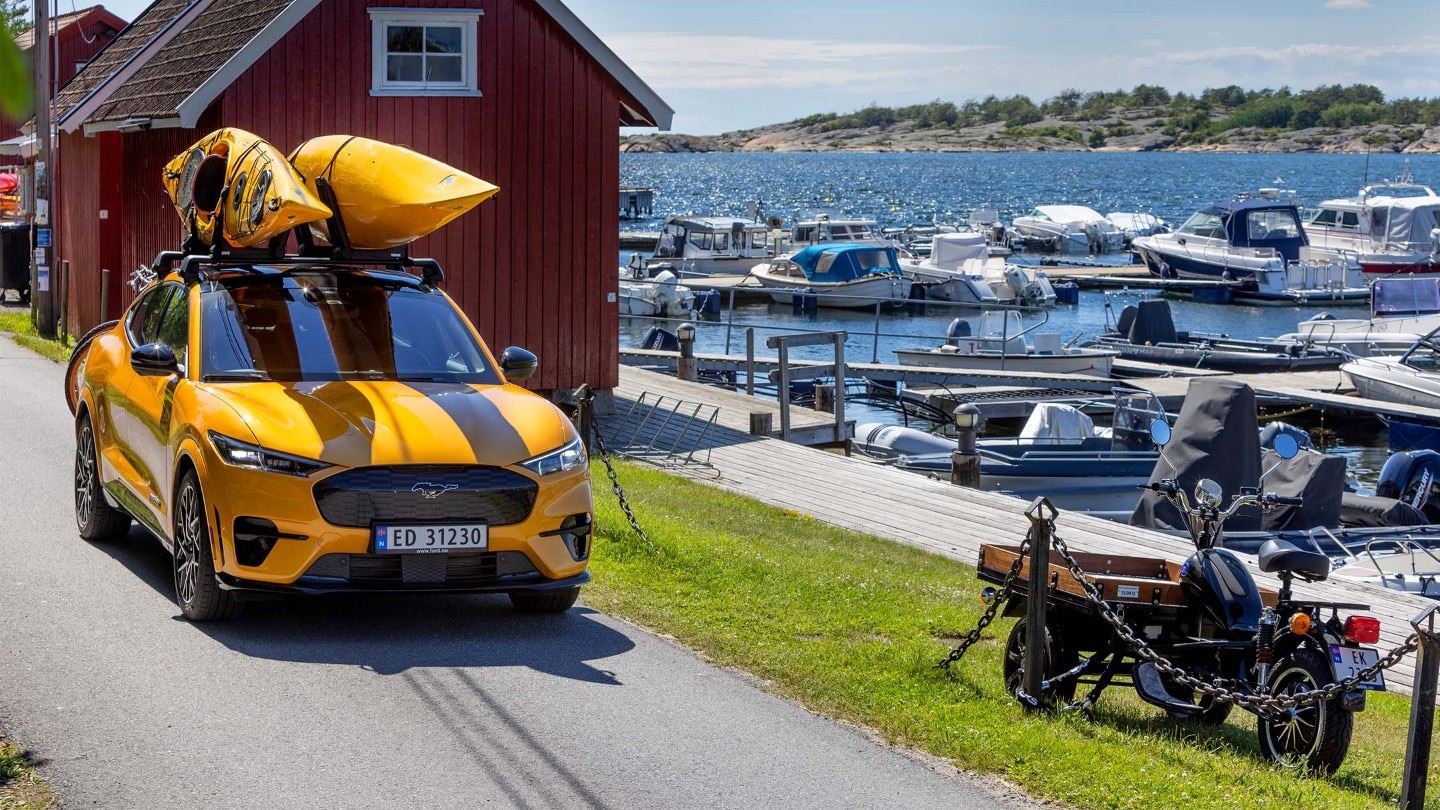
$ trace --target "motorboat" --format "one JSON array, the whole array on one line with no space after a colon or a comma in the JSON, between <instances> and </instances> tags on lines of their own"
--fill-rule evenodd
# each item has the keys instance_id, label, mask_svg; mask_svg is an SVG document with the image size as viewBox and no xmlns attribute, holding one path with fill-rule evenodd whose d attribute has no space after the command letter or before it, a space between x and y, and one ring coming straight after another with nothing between
<instances>
[{"instance_id":1,"label":"motorboat","mask_svg":"<svg viewBox=\"0 0 1440 810\"><path fill-rule=\"evenodd\" d=\"M795 250L810 245L840 242L893 247L897 245L896 241L886 238L876 220L862 217L850 217L829 213L813 213L798 218L793 222L788 235L789 246Z\"/></svg>"},{"instance_id":2,"label":"motorboat","mask_svg":"<svg viewBox=\"0 0 1440 810\"><path fill-rule=\"evenodd\" d=\"M1134 509L1136 486L1145 483L1159 456L1140 427L1163 413L1149 394L1117 392L1111 427L1096 427L1092 419L1077 407L1060 403L1038 403L1016 438L980 438L976 446L981 459L981 488L1028 499L1043 495L1060 510L1112 513ZM861 424L856 427L853 449L862 455L895 467L935 477L948 477L956 441L912 428L879 424Z\"/></svg>"},{"instance_id":3,"label":"motorboat","mask_svg":"<svg viewBox=\"0 0 1440 810\"><path fill-rule=\"evenodd\" d=\"M797 295L814 295L818 306L869 309L879 305L899 305L909 299L912 283L902 275L894 247L849 243L815 244L789 256L757 264L749 274L771 292L772 299L780 303L792 303Z\"/></svg>"},{"instance_id":4,"label":"motorboat","mask_svg":"<svg viewBox=\"0 0 1440 810\"><path fill-rule=\"evenodd\" d=\"M1227 335L1177 331L1168 301L1153 299L1125 307L1106 332L1086 344L1087 347L1112 351L1125 360L1226 371L1261 373L1261 372L1335 368L1345 360L1343 355L1300 340L1263 339L1245 340L1231 338ZM1106 319L1109 324L1111 305L1106 301Z\"/></svg>"},{"instance_id":5,"label":"motorboat","mask_svg":"<svg viewBox=\"0 0 1440 810\"><path fill-rule=\"evenodd\" d=\"M1394 275L1374 279L1372 285L1370 318L1337 318L1326 311L1298 323L1296 332L1280 336L1279 340L1301 340L1323 348L1338 350L1354 356L1397 355L1406 351L1427 333L1440 327L1440 278L1408 275Z\"/></svg>"},{"instance_id":6,"label":"motorboat","mask_svg":"<svg viewBox=\"0 0 1440 810\"><path fill-rule=\"evenodd\" d=\"M1437 251L1440 247L1435 235L1440 228L1440 197L1431 187L1413 182L1408 165L1401 179L1365 186L1355 197L1323 201L1305 226L1312 245L1354 256L1364 275L1374 278L1396 273L1440 273Z\"/></svg>"},{"instance_id":7,"label":"motorboat","mask_svg":"<svg viewBox=\"0 0 1440 810\"><path fill-rule=\"evenodd\" d=\"M1096 253L1122 250L1125 239L1124 235L1114 223L1088 207L1073 205L1044 205L1035 207L1029 215L1017 217L1012 221L1012 228L1026 240L1027 245L1033 240L1045 245L1054 245L1049 249L1067 252L1087 252Z\"/></svg>"},{"instance_id":8,"label":"motorboat","mask_svg":"<svg viewBox=\"0 0 1440 810\"><path fill-rule=\"evenodd\" d=\"M978 329L973 329L970 320L955 318L948 328L946 342L937 348L896 349L895 353L902 364L961 369L1021 371L1107 378L1110 374L1115 354L1109 351L1078 347L1064 343L1060 334L1034 331L1044 326L1048 318L1027 328L1023 326L1019 312L1012 310L997 310L980 313Z\"/></svg>"},{"instance_id":9,"label":"motorboat","mask_svg":"<svg viewBox=\"0 0 1440 810\"><path fill-rule=\"evenodd\" d=\"M708 215L671 216L662 226L652 260L670 262L679 276L744 275L756 264L774 256L770 241L770 231L767 224L742 218Z\"/></svg>"},{"instance_id":10,"label":"motorboat","mask_svg":"<svg viewBox=\"0 0 1440 810\"><path fill-rule=\"evenodd\" d=\"M675 274L668 269L660 269L652 275L647 274L647 265L643 261L619 268L619 306L621 316L677 318L687 317L694 313L695 305L695 294L689 288L679 284ZM648 265L653 270L654 265Z\"/></svg>"},{"instance_id":11,"label":"motorboat","mask_svg":"<svg viewBox=\"0 0 1440 810\"><path fill-rule=\"evenodd\" d=\"M1440 409L1440 327L1422 336L1403 354L1397 357L1387 356L1373 356L1356 358L1341 366L1341 370L1361 396L1411 406Z\"/></svg>"},{"instance_id":12,"label":"motorboat","mask_svg":"<svg viewBox=\"0 0 1440 810\"><path fill-rule=\"evenodd\" d=\"M1001 305L1001 299L985 279L985 266L993 263L1003 272L1004 260L1000 258L989 258L986 238L979 233L936 233L932 237L930 253L923 259L900 258L900 266L903 274L914 282L925 287L927 298L977 305Z\"/></svg>"},{"instance_id":13,"label":"motorboat","mask_svg":"<svg viewBox=\"0 0 1440 810\"><path fill-rule=\"evenodd\" d=\"M1152 214L1131 212L1113 212L1104 216L1121 232L1125 244L1129 245L1135 238L1169 232L1172 228L1164 220Z\"/></svg>"}]
</instances>

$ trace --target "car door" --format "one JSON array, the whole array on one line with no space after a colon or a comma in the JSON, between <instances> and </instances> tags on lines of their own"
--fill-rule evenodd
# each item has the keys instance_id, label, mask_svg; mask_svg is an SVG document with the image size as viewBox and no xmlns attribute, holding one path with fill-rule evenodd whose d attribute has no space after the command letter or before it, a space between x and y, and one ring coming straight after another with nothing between
<instances>
[{"instance_id":1,"label":"car door","mask_svg":"<svg viewBox=\"0 0 1440 810\"><path fill-rule=\"evenodd\" d=\"M175 389L183 379L188 353L189 298L187 289L179 283L165 283L156 292L156 299L147 307L143 324L138 331L132 330L133 348L150 343L163 343L171 348L180 364L181 373L161 376L143 376L129 370L131 378L125 390L125 417L116 419L117 437L136 472L135 489L160 526L167 526L168 490L171 463L169 457L170 407Z\"/></svg>"}]
</instances>

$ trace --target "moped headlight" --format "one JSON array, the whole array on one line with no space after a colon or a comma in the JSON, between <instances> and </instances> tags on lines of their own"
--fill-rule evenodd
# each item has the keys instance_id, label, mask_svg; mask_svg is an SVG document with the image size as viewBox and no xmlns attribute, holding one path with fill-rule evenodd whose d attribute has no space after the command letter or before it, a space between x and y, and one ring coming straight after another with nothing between
<instances>
[{"instance_id":1,"label":"moped headlight","mask_svg":"<svg viewBox=\"0 0 1440 810\"><path fill-rule=\"evenodd\" d=\"M588 461L583 442L577 438L557 449L521 462L520 465L543 477L552 474L567 471L585 465Z\"/></svg>"},{"instance_id":2,"label":"moped headlight","mask_svg":"<svg viewBox=\"0 0 1440 810\"><path fill-rule=\"evenodd\" d=\"M1202 479L1197 485L1194 492L1195 499L1199 505L1210 507L1219 507L1223 496L1223 491L1218 483L1210 479Z\"/></svg>"},{"instance_id":3,"label":"moped headlight","mask_svg":"<svg viewBox=\"0 0 1440 810\"><path fill-rule=\"evenodd\" d=\"M242 442L210 430L208 437L221 460L228 465L248 469L305 477L332 466L323 462L273 451L254 445Z\"/></svg>"}]
</instances>

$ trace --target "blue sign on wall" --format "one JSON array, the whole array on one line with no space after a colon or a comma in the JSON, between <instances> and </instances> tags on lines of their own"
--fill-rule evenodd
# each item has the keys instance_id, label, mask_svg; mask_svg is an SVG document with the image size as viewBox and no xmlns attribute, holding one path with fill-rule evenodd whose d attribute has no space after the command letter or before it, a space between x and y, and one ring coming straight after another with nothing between
<instances>
[{"instance_id":1,"label":"blue sign on wall","mask_svg":"<svg viewBox=\"0 0 1440 810\"><path fill-rule=\"evenodd\" d=\"M36 233L36 247L50 247L52 244L52 233L51 229L45 228L39 228Z\"/></svg>"}]
</instances>

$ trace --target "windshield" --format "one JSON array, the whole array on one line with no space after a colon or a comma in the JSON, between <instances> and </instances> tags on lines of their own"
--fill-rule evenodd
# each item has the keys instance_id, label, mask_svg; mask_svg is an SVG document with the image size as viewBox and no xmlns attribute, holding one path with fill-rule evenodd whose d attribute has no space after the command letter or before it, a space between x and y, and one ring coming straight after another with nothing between
<instances>
[{"instance_id":1,"label":"windshield","mask_svg":"<svg viewBox=\"0 0 1440 810\"><path fill-rule=\"evenodd\" d=\"M275 275L234 277L211 282L201 292L202 378L209 381L271 380L284 382L358 380L383 380L499 384L500 380L466 323L443 294L358 273L321 271Z\"/></svg>"}]
</instances>

